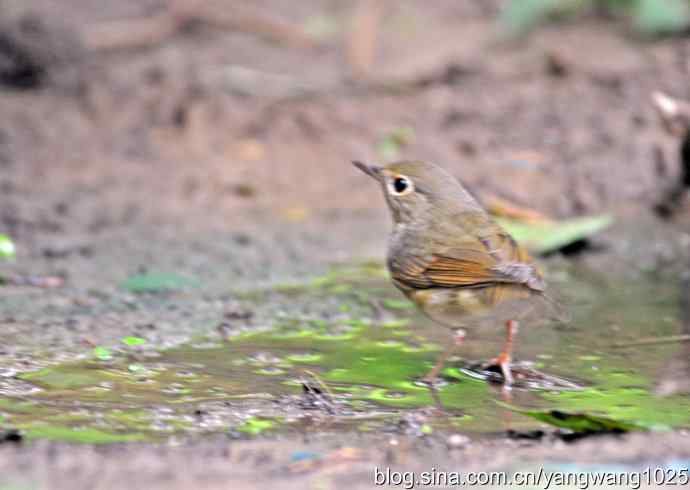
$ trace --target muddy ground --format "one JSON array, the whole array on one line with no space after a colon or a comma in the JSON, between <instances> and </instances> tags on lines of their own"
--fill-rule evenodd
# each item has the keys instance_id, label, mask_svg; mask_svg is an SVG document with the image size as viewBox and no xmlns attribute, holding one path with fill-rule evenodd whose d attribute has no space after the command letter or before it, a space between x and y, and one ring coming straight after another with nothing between
<instances>
[{"instance_id":1,"label":"muddy ground","mask_svg":"<svg viewBox=\"0 0 690 490\"><path fill-rule=\"evenodd\" d=\"M680 173L676 140L664 133L648 98L655 89L686 97L690 41L682 37L651 42L633 39L621 25L595 18L543 28L522 41L498 42L493 1L397 2L382 25L375 61L367 83L355 80L343 48L351 5L336 1L262 2L257 7L295 25L322 25L319 47L289 46L250 32L197 26L146 48L101 50L84 41L107 22L160 13L161 1L123 1L104 5L85 0L20 2L0 1L5 29L21 48L37 54L41 69L34 77L2 77L0 132L0 232L12 236L19 250L15 260L0 262L0 276L13 279L0 287L0 394L40 407L30 390L56 388L44 377L27 386L26 373L90 362L94 345L113 350L112 370L156 369L146 359L161 355L174 365L179 346L208 342L218 350L224 336L269 330L286 318L381 321L370 301L380 296L393 301L384 321L407 321L434 328L409 312L396 309L397 293L374 270L375 284L344 278L349 288L368 287L342 311L341 267L378 267L384 255L388 218L377 189L348 163L353 159L376 161L389 157L423 158L444 164L486 202L496 196L559 218L614 212L617 222L581 255L544 259L548 269L573 275L550 274L568 298L568 278L598 274L597 285L606 291L645 281L629 298L657 301L639 332L678 333L678 278L685 267L686 225L659 220L651 210ZM648 411L667 409L673 431L562 442L545 427L517 422L517 429L547 431L537 440L509 438L502 422L484 430L432 425L437 414L427 402L380 411L406 421L359 430L319 408L304 408L299 392L269 383L252 390L269 396L219 406L187 402L178 421L150 401L164 436L102 447L41 440L0 446L0 488L185 488L189 486L262 488L278 483L295 488L369 487L374 463L424 470L430 467L470 470L531 468L547 460L556 468L567 463L656 464L689 461L687 421L656 401ZM638 364L656 387L667 377L681 393L688 373L683 349L673 345ZM192 280L173 292L140 294L122 285L129 277L154 272ZM606 309L606 316L580 314L580 321L632 341L635 336L621 321L634 319ZM286 430L243 432L248 417L291 419ZM551 333L522 352L527 359L551 355L564 339ZM61 395L75 413L74 386L59 386L46 406L61 409ZM12 283L15 278L60 276L65 284L56 288ZM596 362L585 354L602 336L575 336L582 362ZM120 339L130 336L146 339L144 352L121 351ZM401 127L414 136L392 150L384 143ZM485 340L466 357L488 357L497 344ZM615 358L615 368L646 353L635 350ZM572 374L566 361L551 366L559 376ZM262 369L290 369L256 358ZM459 401L449 412L459 418L467 408ZM214 373L234 384L233 370ZM366 397L359 409L381 409ZM598 291L574 296L594 301Z\"/></svg>"}]
</instances>

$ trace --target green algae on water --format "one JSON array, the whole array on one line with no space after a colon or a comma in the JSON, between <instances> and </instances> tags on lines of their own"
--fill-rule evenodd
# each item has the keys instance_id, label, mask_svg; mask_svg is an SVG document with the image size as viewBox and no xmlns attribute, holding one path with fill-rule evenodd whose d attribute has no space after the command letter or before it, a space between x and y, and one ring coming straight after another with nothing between
<instances>
[{"instance_id":1,"label":"green algae on water","mask_svg":"<svg viewBox=\"0 0 690 490\"><path fill-rule=\"evenodd\" d=\"M264 302L300 306L272 316L261 330L244 330L222 343L212 334L195 339L191 343L158 352L155 357L139 356L135 349L114 350L106 360L91 358L19 374L18 378L32 388L18 398L0 398L0 413L4 426L19 428L32 436L84 442L114 442L125 439L159 441L174 436L224 432L232 428L250 437L287 430L301 418L304 372L314 373L327 387L341 411L329 415L339 430L380 430L404 418L409 411L441 404L445 416L426 421L434 435L448 429L479 434L540 427L540 421L508 415L509 410L494 403L501 398L500 389L457 370L469 360L488 359L501 347L501 332L469 332L469 340L442 373L442 382L435 391L420 382L444 347L435 334L447 332L422 317L390 284L381 265L336 268L323 277L287 291L272 289L252 293L250 301L259 309ZM516 404L529 410L586 413L649 427L690 427L690 402L680 397L655 398L653 376L677 350L677 345L660 345L629 352L609 348L607 341L615 336L622 340L677 333L678 322L657 320L675 317L675 293L656 285L652 296L645 281L605 286L582 279L570 279L569 290L575 299L572 324L565 328L549 326L522 329L517 347L519 359L539 360L538 370L582 383L582 390L515 390Z\"/></svg>"}]
</instances>

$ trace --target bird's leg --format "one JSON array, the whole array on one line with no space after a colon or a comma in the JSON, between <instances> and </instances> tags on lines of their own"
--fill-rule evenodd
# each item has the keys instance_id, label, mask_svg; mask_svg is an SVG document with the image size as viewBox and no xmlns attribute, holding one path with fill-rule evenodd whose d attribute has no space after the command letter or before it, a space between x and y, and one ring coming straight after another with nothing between
<instances>
[{"instance_id":1,"label":"bird's leg","mask_svg":"<svg viewBox=\"0 0 690 490\"><path fill-rule=\"evenodd\" d=\"M462 345L466 334L464 330L460 329L454 333L453 341L444 351L439 357L431 371L423 378L423 382L433 385L439 374L443 368L446 361L456 349Z\"/></svg>"},{"instance_id":2,"label":"bird's leg","mask_svg":"<svg viewBox=\"0 0 690 490\"><path fill-rule=\"evenodd\" d=\"M510 367L512 357L513 339L518 330L519 323L515 320L508 320L506 323L506 339L503 350L496 358L491 361L490 365L495 365L499 366L504 377L504 385L510 386L513 382L513 379Z\"/></svg>"}]
</instances>

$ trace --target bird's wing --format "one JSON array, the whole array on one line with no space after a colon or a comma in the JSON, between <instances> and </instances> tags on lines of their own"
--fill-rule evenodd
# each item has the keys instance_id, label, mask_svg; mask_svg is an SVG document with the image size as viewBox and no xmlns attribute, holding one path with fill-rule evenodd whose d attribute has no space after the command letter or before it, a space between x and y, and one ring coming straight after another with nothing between
<instances>
[{"instance_id":1,"label":"bird's wing","mask_svg":"<svg viewBox=\"0 0 690 490\"><path fill-rule=\"evenodd\" d=\"M420 288L441 287L480 287L498 283L521 284L535 291L543 291L545 287L543 280L537 269L530 261L529 255L504 231L497 225L481 237L460 242L452 247L424 257L410 257L398 258L391 264L393 278L403 285Z\"/></svg>"}]
</instances>

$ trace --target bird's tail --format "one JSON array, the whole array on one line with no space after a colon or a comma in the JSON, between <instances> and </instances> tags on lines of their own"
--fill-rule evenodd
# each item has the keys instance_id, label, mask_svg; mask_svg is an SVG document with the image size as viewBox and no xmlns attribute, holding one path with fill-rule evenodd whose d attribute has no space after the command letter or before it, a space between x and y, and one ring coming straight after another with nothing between
<instances>
[{"instance_id":1,"label":"bird's tail","mask_svg":"<svg viewBox=\"0 0 690 490\"><path fill-rule=\"evenodd\" d=\"M555 298L551 295L542 291L541 295L548 307L549 313L549 319L561 323L566 324L571 322L572 318L569 312L562 303L561 301Z\"/></svg>"}]
</instances>

